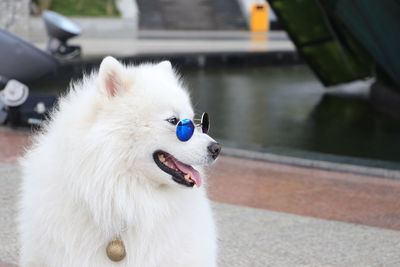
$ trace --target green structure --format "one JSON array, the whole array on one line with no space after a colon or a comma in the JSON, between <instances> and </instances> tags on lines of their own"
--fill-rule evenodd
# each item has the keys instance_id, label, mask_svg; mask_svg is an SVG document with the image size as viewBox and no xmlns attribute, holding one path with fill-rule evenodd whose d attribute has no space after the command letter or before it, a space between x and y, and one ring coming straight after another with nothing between
<instances>
[{"instance_id":1,"label":"green structure","mask_svg":"<svg viewBox=\"0 0 400 267\"><path fill-rule=\"evenodd\" d=\"M400 93L400 2L396 0L387 0L383 1L371 0L299 0L295 1L281 0L268 0L273 9L301 54L325 86L335 85L369 77L376 77L378 82L383 86L395 92Z\"/></svg>"}]
</instances>

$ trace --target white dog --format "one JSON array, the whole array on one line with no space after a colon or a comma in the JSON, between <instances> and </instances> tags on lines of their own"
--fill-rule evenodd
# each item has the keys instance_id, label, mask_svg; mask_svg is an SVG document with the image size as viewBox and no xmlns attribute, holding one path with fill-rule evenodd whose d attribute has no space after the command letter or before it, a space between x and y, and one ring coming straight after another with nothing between
<instances>
[{"instance_id":1,"label":"white dog","mask_svg":"<svg viewBox=\"0 0 400 267\"><path fill-rule=\"evenodd\" d=\"M21 246L20 257L20 266L50 267L117 266L132 266L203 267L216 266L216 232L208 199L202 182L204 178L201 166L211 164L219 154L220 146L209 136L196 127L189 141L178 140L176 130L178 121L184 119L193 120L194 114L187 91L183 87L168 60L157 64L146 64L134 67L126 67L110 56L102 61L99 71L74 84L68 94L60 100L59 107L22 161L23 173L19 216L18 220Z\"/></svg>"}]
</instances>

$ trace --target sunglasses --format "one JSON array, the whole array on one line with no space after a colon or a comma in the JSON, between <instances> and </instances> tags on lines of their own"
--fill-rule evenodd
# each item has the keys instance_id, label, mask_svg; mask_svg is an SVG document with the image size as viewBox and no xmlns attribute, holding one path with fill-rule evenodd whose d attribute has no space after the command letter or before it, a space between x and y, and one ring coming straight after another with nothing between
<instances>
[{"instance_id":1,"label":"sunglasses","mask_svg":"<svg viewBox=\"0 0 400 267\"><path fill-rule=\"evenodd\" d=\"M201 115L200 123L195 125L193 121L189 119L182 119L177 123L176 128L176 135L179 140L185 142L189 140L193 135L196 126L197 127L201 127L203 133L207 134L209 131L210 124L209 123L209 118L208 114L205 112Z\"/></svg>"}]
</instances>

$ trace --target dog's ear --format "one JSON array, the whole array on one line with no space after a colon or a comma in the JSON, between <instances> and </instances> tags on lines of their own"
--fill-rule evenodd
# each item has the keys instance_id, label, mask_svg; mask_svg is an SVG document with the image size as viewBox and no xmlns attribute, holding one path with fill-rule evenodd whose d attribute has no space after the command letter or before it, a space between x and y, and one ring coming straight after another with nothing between
<instances>
[{"instance_id":1,"label":"dog's ear","mask_svg":"<svg viewBox=\"0 0 400 267\"><path fill-rule=\"evenodd\" d=\"M104 91L110 98L118 94L118 91L122 89L123 85L123 79L124 67L121 63L111 56L107 56L107 57L103 59L100 65L99 72L99 81L100 89Z\"/></svg>"},{"instance_id":2,"label":"dog's ear","mask_svg":"<svg viewBox=\"0 0 400 267\"><path fill-rule=\"evenodd\" d=\"M170 61L166 60L161 62L157 65L157 66L165 70L170 71L172 70L172 66Z\"/></svg>"}]
</instances>

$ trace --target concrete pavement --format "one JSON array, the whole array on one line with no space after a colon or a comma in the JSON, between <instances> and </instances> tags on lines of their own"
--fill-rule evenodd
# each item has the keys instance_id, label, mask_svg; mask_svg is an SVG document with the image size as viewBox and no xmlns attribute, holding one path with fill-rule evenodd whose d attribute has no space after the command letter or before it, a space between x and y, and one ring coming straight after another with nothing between
<instances>
[{"instance_id":1,"label":"concrete pavement","mask_svg":"<svg viewBox=\"0 0 400 267\"><path fill-rule=\"evenodd\" d=\"M82 46L82 58L89 58L100 57L106 55L113 55L119 57L126 57L147 54L163 54L167 56L171 54L206 53L256 53L294 52L295 48L284 31L272 31L268 33L252 33L248 31L145 31L136 31L132 34L133 29L130 29L130 25L114 26L108 21L104 21L105 29L96 29L90 28L80 36L70 40L71 44ZM41 49L45 49L47 38L44 30L39 27L41 24L36 21L35 34L32 33L30 39L35 45ZM123 36L124 28L127 34ZM112 34L114 27L116 33Z\"/></svg>"},{"instance_id":2,"label":"concrete pavement","mask_svg":"<svg viewBox=\"0 0 400 267\"><path fill-rule=\"evenodd\" d=\"M82 46L82 58L92 58L101 57L105 55L113 55L117 57L127 57L146 54L164 54L167 58L169 54L211 53L261 53L284 52L294 52L295 48L292 42L287 39L283 33L271 33L271 37L267 34L252 34L248 32L176 32L169 33L165 31L153 32L139 32L139 38L88 38L84 36L71 40L71 44ZM46 45L44 42L37 42L36 45L41 49L45 49Z\"/></svg>"},{"instance_id":3,"label":"concrete pavement","mask_svg":"<svg viewBox=\"0 0 400 267\"><path fill-rule=\"evenodd\" d=\"M220 267L239 267L250 266L257 267L274 266L278 267L297 266L320 266L340 267L393 266L400 266L400 231L391 230L341 222L324 220L278 212L219 203L215 201L213 205L219 230ZM2 216L0 220L0 259L8 263L16 263L18 258L17 236L15 227L16 203L17 188L20 181L19 169L14 164L0 164L0 209Z\"/></svg>"}]
</instances>

